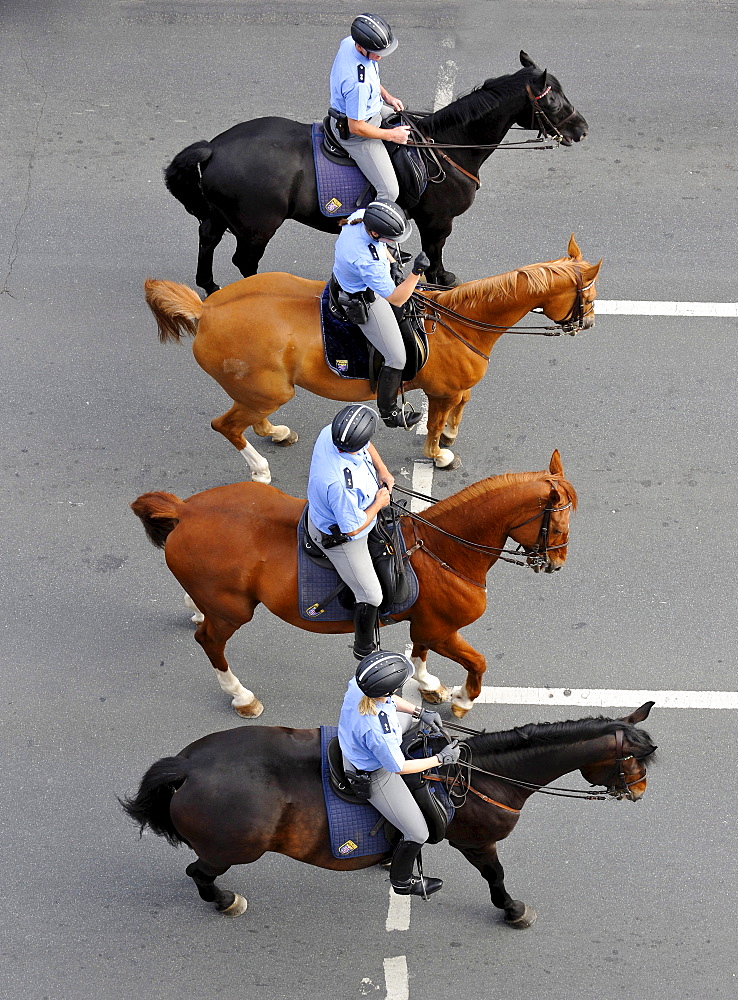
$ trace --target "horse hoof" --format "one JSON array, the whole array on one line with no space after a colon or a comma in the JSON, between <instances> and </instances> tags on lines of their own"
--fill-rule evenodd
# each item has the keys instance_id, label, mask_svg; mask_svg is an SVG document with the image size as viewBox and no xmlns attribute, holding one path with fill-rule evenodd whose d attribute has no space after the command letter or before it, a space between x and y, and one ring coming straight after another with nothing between
<instances>
[{"instance_id":1,"label":"horse hoof","mask_svg":"<svg viewBox=\"0 0 738 1000\"><path fill-rule=\"evenodd\" d=\"M216 284L211 285L205 288L206 297L208 297L221 289L221 286Z\"/></svg>"},{"instance_id":2,"label":"horse hoof","mask_svg":"<svg viewBox=\"0 0 738 1000\"><path fill-rule=\"evenodd\" d=\"M230 906L224 909L219 911L223 916L236 917L241 915L246 911L248 904L246 899L237 893L234 893L234 899Z\"/></svg>"},{"instance_id":3,"label":"horse hoof","mask_svg":"<svg viewBox=\"0 0 738 1000\"><path fill-rule=\"evenodd\" d=\"M299 440L297 432L291 430L288 436L281 440L272 442L281 447L286 447L290 446L294 444Z\"/></svg>"},{"instance_id":4,"label":"horse hoof","mask_svg":"<svg viewBox=\"0 0 738 1000\"><path fill-rule=\"evenodd\" d=\"M266 473L252 473L252 480L255 482L264 484L269 485L271 482L271 474L268 470Z\"/></svg>"},{"instance_id":5,"label":"horse hoof","mask_svg":"<svg viewBox=\"0 0 738 1000\"><path fill-rule=\"evenodd\" d=\"M439 445L443 448L448 448L454 444L456 438L450 438L443 434L439 437Z\"/></svg>"},{"instance_id":6,"label":"horse hoof","mask_svg":"<svg viewBox=\"0 0 738 1000\"><path fill-rule=\"evenodd\" d=\"M430 704L440 704L446 702L450 699L450 692L445 686L441 685L437 690L424 690L419 687L419 693L424 701Z\"/></svg>"},{"instance_id":7,"label":"horse hoof","mask_svg":"<svg viewBox=\"0 0 738 1000\"><path fill-rule=\"evenodd\" d=\"M524 903L524 911L520 917L513 919L505 918L505 922L511 927L517 929L526 929L532 926L535 922L537 918L536 910Z\"/></svg>"},{"instance_id":8,"label":"horse hoof","mask_svg":"<svg viewBox=\"0 0 738 1000\"><path fill-rule=\"evenodd\" d=\"M437 456L433 460L435 468L445 470L454 470L460 467L461 461L459 457L452 451L443 447Z\"/></svg>"},{"instance_id":9,"label":"horse hoof","mask_svg":"<svg viewBox=\"0 0 738 1000\"><path fill-rule=\"evenodd\" d=\"M253 700L245 705L236 705L232 703L235 710L238 715L243 718L257 718L262 714L264 706L256 697Z\"/></svg>"},{"instance_id":10,"label":"horse hoof","mask_svg":"<svg viewBox=\"0 0 738 1000\"><path fill-rule=\"evenodd\" d=\"M453 702L451 707L453 716L458 719L462 719L467 714L470 709L467 708L454 703Z\"/></svg>"},{"instance_id":11,"label":"horse hoof","mask_svg":"<svg viewBox=\"0 0 738 1000\"><path fill-rule=\"evenodd\" d=\"M459 283L456 275L452 272L448 272L444 271L437 276L436 283L448 288L456 287Z\"/></svg>"},{"instance_id":12,"label":"horse hoof","mask_svg":"<svg viewBox=\"0 0 738 1000\"><path fill-rule=\"evenodd\" d=\"M191 622L197 624L201 624L205 619L205 615L198 611L197 613L191 616Z\"/></svg>"}]
</instances>

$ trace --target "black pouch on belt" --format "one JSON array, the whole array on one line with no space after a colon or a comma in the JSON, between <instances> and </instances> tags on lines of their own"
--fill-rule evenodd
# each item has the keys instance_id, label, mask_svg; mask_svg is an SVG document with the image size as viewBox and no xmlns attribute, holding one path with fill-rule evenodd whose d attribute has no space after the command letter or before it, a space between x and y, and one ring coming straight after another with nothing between
<instances>
[{"instance_id":1,"label":"black pouch on belt","mask_svg":"<svg viewBox=\"0 0 738 1000\"><path fill-rule=\"evenodd\" d=\"M333 122L333 126L337 134L343 141L347 141L352 137L349 129L347 116L341 114L335 109L331 107L329 110L329 115Z\"/></svg>"},{"instance_id":2,"label":"black pouch on belt","mask_svg":"<svg viewBox=\"0 0 738 1000\"><path fill-rule=\"evenodd\" d=\"M321 533L321 543L324 549L329 549L344 544L350 540L349 536L341 532L337 524L330 525L330 534Z\"/></svg>"},{"instance_id":3,"label":"black pouch on belt","mask_svg":"<svg viewBox=\"0 0 738 1000\"><path fill-rule=\"evenodd\" d=\"M371 791L371 782L370 773L363 771L353 771L345 770L346 777L353 793L358 799L369 800Z\"/></svg>"}]
</instances>

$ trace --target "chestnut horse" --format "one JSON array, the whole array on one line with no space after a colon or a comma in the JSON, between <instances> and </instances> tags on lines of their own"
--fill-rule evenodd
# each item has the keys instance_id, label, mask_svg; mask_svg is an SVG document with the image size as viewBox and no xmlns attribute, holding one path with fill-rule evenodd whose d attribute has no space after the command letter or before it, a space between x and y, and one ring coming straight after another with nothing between
<instances>
[{"instance_id":1,"label":"chestnut horse","mask_svg":"<svg viewBox=\"0 0 738 1000\"><path fill-rule=\"evenodd\" d=\"M401 517L402 530L419 580L419 597L409 609L391 618L409 622L415 678L426 701L446 701L450 693L425 667L429 649L461 664L467 671L466 683L452 692L452 711L462 718L480 692L486 659L459 635L459 629L481 617L486 607L486 574L503 552L508 537L526 550L526 562L536 570L559 570L566 560L570 511L576 508L576 491L564 477L559 451L554 451L547 471L503 474L478 482L425 510L422 514ZM297 526L306 503L267 485L252 483L238 483L210 489L183 500L168 492L143 493L131 506L154 545L165 548L166 563L202 616L195 635L216 670L221 688L232 697L232 706L241 717L256 717L264 710L261 703L231 671L224 655L227 640L250 619L259 603L290 624L315 633L342 634L353 632L352 621L323 622L301 618L298 605Z\"/></svg>"},{"instance_id":2,"label":"chestnut horse","mask_svg":"<svg viewBox=\"0 0 738 1000\"><path fill-rule=\"evenodd\" d=\"M319 301L325 284L274 271L237 281L201 301L196 292L184 285L150 279L145 282L146 300L156 318L161 342L179 341L183 333L194 335L193 352L199 365L220 384L235 403L226 413L212 421L212 427L226 437L246 459L254 480L265 483L272 481L268 463L243 436L248 427L282 445L292 444L298 437L287 425L272 425L268 417L294 396L296 385L328 399L361 402L375 397L367 380L341 378L329 368L324 358ZM447 445L454 443L470 391L487 371L491 348L503 333L536 307L571 335L594 324L595 281L601 264L586 263L572 234L566 258L523 267L492 278L468 282L449 291L424 291L430 311L436 303L442 312L438 320L425 320L430 337L430 357L406 389L422 389L429 398L428 430L423 453L440 468L457 468L459 461Z\"/></svg>"},{"instance_id":3,"label":"chestnut horse","mask_svg":"<svg viewBox=\"0 0 738 1000\"><path fill-rule=\"evenodd\" d=\"M127 813L143 830L147 826L174 845L187 844L198 857L187 869L202 899L215 905L217 911L234 917L246 911L246 900L238 894L218 887L215 880L235 864L251 864L267 852L276 852L324 869L350 871L369 867L385 860L384 854L336 859L331 852L321 778L319 730L256 726L214 733L153 764L146 773L135 796L120 801ZM635 725L646 719L654 702L649 702L621 719L594 718L547 724L529 724L510 731L477 735L466 741L463 757L475 770L460 768L452 795L458 803L445 837L478 871L488 883L492 905L504 911L505 922L519 929L530 927L537 915L532 907L508 895L496 845L513 831L526 800L537 790L557 794L544 786L575 769L591 784L605 787L608 795L638 801L646 791L646 758L656 749L648 733ZM559 795L602 799L583 790L559 789ZM441 771L451 782L456 768L446 768ZM512 782L528 782L532 787L522 787ZM619 843L614 833L611 846Z\"/></svg>"}]
</instances>

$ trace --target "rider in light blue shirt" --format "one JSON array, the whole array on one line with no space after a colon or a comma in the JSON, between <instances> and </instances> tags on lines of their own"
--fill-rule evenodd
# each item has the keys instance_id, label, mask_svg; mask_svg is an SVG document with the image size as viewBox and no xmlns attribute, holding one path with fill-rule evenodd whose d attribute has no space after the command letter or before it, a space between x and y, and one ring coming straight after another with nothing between
<instances>
[{"instance_id":1,"label":"rider in light blue shirt","mask_svg":"<svg viewBox=\"0 0 738 1000\"><path fill-rule=\"evenodd\" d=\"M331 423L320 432L314 447L310 469L308 488L308 498L311 522L323 533L329 533L332 524L337 524L342 533L351 535L352 539L357 540L367 537L376 522L376 515L361 531L355 532L366 520L365 512L375 500L380 484L368 445L353 453L338 450L333 441ZM347 486L347 469L351 479L351 487Z\"/></svg>"},{"instance_id":2,"label":"rider in light blue shirt","mask_svg":"<svg viewBox=\"0 0 738 1000\"><path fill-rule=\"evenodd\" d=\"M382 104L381 86L377 61L371 60L360 52L351 36L347 36L342 41L332 67L330 77L330 94L331 106L351 119L364 121L380 113ZM358 71L361 65L363 72Z\"/></svg>"}]
</instances>

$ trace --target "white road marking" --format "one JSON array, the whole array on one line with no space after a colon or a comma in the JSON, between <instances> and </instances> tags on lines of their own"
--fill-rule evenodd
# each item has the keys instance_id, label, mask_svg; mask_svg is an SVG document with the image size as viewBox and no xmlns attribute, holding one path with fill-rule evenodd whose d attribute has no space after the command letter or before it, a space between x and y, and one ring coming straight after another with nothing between
<instances>
[{"instance_id":1,"label":"white road marking","mask_svg":"<svg viewBox=\"0 0 738 1000\"><path fill-rule=\"evenodd\" d=\"M692 317L727 317L734 318L738 317L738 303L693 302L608 300L597 299L595 305L595 313L601 315L675 316Z\"/></svg>"},{"instance_id":2,"label":"white road marking","mask_svg":"<svg viewBox=\"0 0 738 1000\"><path fill-rule=\"evenodd\" d=\"M386 1000L409 1000L409 990L407 964L406 955L384 959L384 966L386 989Z\"/></svg>"},{"instance_id":3,"label":"white road marking","mask_svg":"<svg viewBox=\"0 0 738 1000\"><path fill-rule=\"evenodd\" d=\"M386 931L405 931L410 927L411 896L401 896L395 893L391 887L389 889L389 904L386 922Z\"/></svg>"},{"instance_id":4,"label":"white road marking","mask_svg":"<svg viewBox=\"0 0 738 1000\"><path fill-rule=\"evenodd\" d=\"M618 707L635 708L648 701L654 701L657 708L692 709L738 709L738 692L718 691L634 690L549 688L545 687L488 687L484 686L475 702L486 704L526 705L569 705L591 707Z\"/></svg>"},{"instance_id":5,"label":"white road marking","mask_svg":"<svg viewBox=\"0 0 738 1000\"><path fill-rule=\"evenodd\" d=\"M447 105L453 100L453 90L458 69L457 65L454 61L449 59L439 67L438 77L433 109L434 112ZM448 37L443 40L442 44L444 48L452 49L456 46L453 38Z\"/></svg>"}]
</instances>

